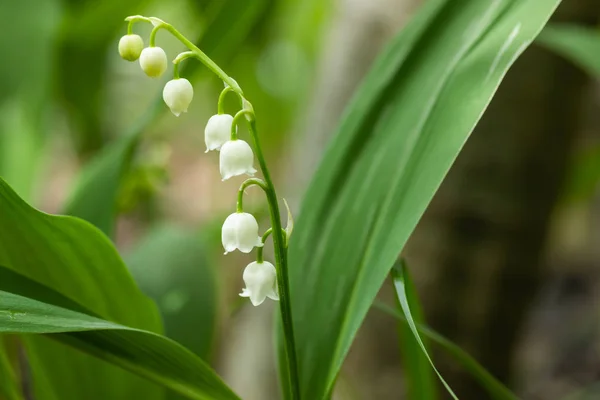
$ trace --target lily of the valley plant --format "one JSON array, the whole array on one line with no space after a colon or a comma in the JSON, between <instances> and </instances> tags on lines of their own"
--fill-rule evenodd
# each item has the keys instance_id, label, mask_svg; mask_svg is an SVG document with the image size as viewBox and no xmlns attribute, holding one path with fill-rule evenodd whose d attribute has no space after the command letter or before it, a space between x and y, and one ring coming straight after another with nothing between
<instances>
[{"instance_id":1,"label":"lily of the valley plant","mask_svg":"<svg viewBox=\"0 0 600 400\"><path fill-rule=\"evenodd\" d=\"M186 112L193 98L193 88L189 80L179 76L179 64L186 59L194 58L200 61L221 79L225 86L217 102L217 113L208 120L205 130L206 152L219 151L220 172L223 181L241 175L252 176L241 184L237 197L237 210L225 220L222 229L222 242L226 254L237 250L249 254L256 246L257 250L256 261L249 264L242 273L245 286L239 296L249 298L254 307L262 304L267 297L279 301L283 327L292 398L299 398L298 378L287 268L287 247L293 224L288 208L288 227L284 230L281 223L277 196L261 149L256 127L255 111L236 81L230 77L204 53L171 25L155 17L132 16L124 19L129 22L127 35L121 38L118 48L122 58L129 61L139 60L141 68L149 77L158 78L166 72L168 63L165 51L156 45L156 35L161 30L167 30L190 50L178 54L173 60L173 79L167 82L163 90L163 99L174 115L178 116ZM243 210L243 197L245 189L251 186L258 186L264 191L269 206L271 226L261 236L256 218ZM138 22L149 22L154 26L149 38L149 46L144 48L143 38L133 33L133 25ZM231 92L239 98L241 109L234 116L224 113L223 106L225 96ZM262 249L269 235L273 236L275 265L264 260ZM238 124L247 123L254 149L245 141L238 138ZM257 171L254 167L254 153L258 160L263 179L253 177Z\"/></svg>"}]
</instances>

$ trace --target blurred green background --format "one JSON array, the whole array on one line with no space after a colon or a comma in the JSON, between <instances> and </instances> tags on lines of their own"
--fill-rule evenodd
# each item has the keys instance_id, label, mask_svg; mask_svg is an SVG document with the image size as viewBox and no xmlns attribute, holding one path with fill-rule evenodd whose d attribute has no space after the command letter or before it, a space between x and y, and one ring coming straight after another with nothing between
<instances>
[{"instance_id":1,"label":"blurred green background","mask_svg":"<svg viewBox=\"0 0 600 400\"><path fill-rule=\"evenodd\" d=\"M239 82L256 110L261 138L281 194L297 209L302 193L349 98L382 46L397 33L419 4L419 0L174 0L162 2L151 0L0 0L3 33L0 37L0 175L28 202L46 212L94 216L94 202L85 210L68 207L78 181L100 160L111 166L113 152L131 152L131 169L115 164L116 174L126 170L119 192L115 240L140 287L159 304L168 334L210 362L247 400L276 398L277 382L272 345L271 306L252 309L237 296L242 286L241 271L251 258L240 254L221 257L220 225L233 209L238 182L221 183L215 154L204 154L204 122L215 112L222 83L191 60L180 73L194 84L195 96L188 113L176 119L161 101L162 88L172 70L159 79L146 78L137 64L120 60L116 43L126 31L125 17L132 14L155 15L173 24ZM600 379L600 278L597 222L600 214L596 185L600 174L598 138L600 92L597 79L548 49L545 40L528 50L511 71L415 233L405 253L414 274L426 321L436 330L455 341L524 399L560 399ZM404 380L397 341L396 320L372 310L351 351L337 387L339 399L402 399ZM565 0L554 20L594 28L600 16L599 0ZM462 399L486 399L475 382L441 354L434 353L443 374ZM266 207L258 192L251 191L246 202L248 209L266 221ZM163 31L157 41L172 59L184 48ZM591 394L574 394L572 400L599 398L592 385ZM138 24L134 30L147 40L151 27ZM383 287L380 300L392 302L391 286ZM233 98L227 110L236 111ZM101 227L109 234L114 227Z\"/></svg>"}]
</instances>

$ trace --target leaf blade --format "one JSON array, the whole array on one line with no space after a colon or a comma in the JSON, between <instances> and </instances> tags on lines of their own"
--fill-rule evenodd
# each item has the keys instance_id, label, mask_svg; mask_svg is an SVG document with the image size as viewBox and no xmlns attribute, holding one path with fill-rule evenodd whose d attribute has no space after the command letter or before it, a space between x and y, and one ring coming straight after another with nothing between
<instances>
[{"instance_id":1,"label":"leaf blade","mask_svg":"<svg viewBox=\"0 0 600 400\"><path fill-rule=\"evenodd\" d=\"M391 269L391 274L393 279L394 285L399 303L412 333L420 348L443 385L450 395L456 400L458 400L458 398L435 366L421 338L411 311L409 298L407 292L407 287L411 284L406 272L406 266L403 262Z\"/></svg>"},{"instance_id":2,"label":"leaf blade","mask_svg":"<svg viewBox=\"0 0 600 400\"><path fill-rule=\"evenodd\" d=\"M453 342L438 333L424 325L416 324L419 333L441 347L445 350L483 386L494 400L518 400L518 397L492 375L475 359ZM386 304L375 302L372 306L408 325L408 323L404 314Z\"/></svg>"},{"instance_id":3,"label":"leaf blade","mask_svg":"<svg viewBox=\"0 0 600 400\"><path fill-rule=\"evenodd\" d=\"M596 77L600 76L600 32L598 29L581 26L573 24L561 23L562 24L555 23L548 24L538 37L536 41L543 46L553 51L571 61L592 76Z\"/></svg>"},{"instance_id":4,"label":"leaf blade","mask_svg":"<svg viewBox=\"0 0 600 400\"><path fill-rule=\"evenodd\" d=\"M420 348L420 344L415 337L411 326L405 320L398 324L400 350L400 354L405 371L407 386L407 398L419 400L437 399L436 383L430 363L429 354L424 354ZM419 325L424 323L424 319L422 311L416 295L414 286L411 279L406 279L405 294L412 318L415 324ZM398 306L400 306L400 302L397 295Z\"/></svg>"},{"instance_id":5,"label":"leaf blade","mask_svg":"<svg viewBox=\"0 0 600 400\"><path fill-rule=\"evenodd\" d=\"M104 318L151 331L159 332L162 328L158 313L154 305L137 287L112 244L99 230L88 223L71 217L53 216L35 210L18 197L6 182L0 179L0 222L3 228L0 232L0 264L58 292ZM62 348L53 343L31 337L24 340L32 370L35 394L39 399L74 398L116 398L125 396L134 388L148 399L160 398L161 390L124 371L102 363L86 355ZM96 375L114 383L101 385L91 394L87 394L90 387L83 385L85 378L91 381ZM58 365L54 361L58 356L64 361Z\"/></svg>"},{"instance_id":6,"label":"leaf blade","mask_svg":"<svg viewBox=\"0 0 600 400\"><path fill-rule=\"evenodd\" d=\"M509 67L537 35L558 4L558 0L532 1L499 0L491 2L467 1L459 3L439 0L426 2L420 12L378 60L350 105L305 196L294 238L290 244L290 281L294 323L296 333L302 396L316 399L328 398L344 358L361 323L386 276L451 165L487 106ZM329 326L324 334L322 326Z\"/></svg>"},{"instance_id":7,"label":"leaf blade","mask_svg":"<svg viewBox=\"0 0 600 400\"><path fill-rule=\"evenodd\" d=\"M193 399L239 399L236 395L227 387L205 362L177 343L165 337L152 332L128 327L97 318L93 316L0 290L0 333L25 334L54 334L49 337L111 363ZM47 294L51 293L54 299L63 297L46 287L42 292ZM27 278L21 277L21 288L30 284ZM32 288L39 289L38 283L31 282ZM70 299L62 299L64 303L69 303Z\"/></svg>"}]
</instances>

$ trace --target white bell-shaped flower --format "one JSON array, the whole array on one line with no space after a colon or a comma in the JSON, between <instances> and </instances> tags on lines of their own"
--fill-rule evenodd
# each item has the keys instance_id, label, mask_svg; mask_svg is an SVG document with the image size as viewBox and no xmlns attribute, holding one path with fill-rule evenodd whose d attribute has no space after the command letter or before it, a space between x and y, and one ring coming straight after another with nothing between
<instances>
[{"instance_id":1,"label":"white bell-shaped flower","mask_svg":"<svg viewBox=\"0 0 600 400\"><path fill-rule=\"evenodd\" d=\"M147 47L142 50L139 58L141 67L144 72L150 77L156 78L162 75L166 71L167 67L167 57L165 52L162 48L158 47Z\"/></svg>"},{"instance_id":2,"label":"white bell-shaped flower","mask_svg":"<svg viewBox=\"0 0 600 400\"><path fill-rule=\"evenodd\" d=\"M233 117L228 114L218 114L212 116L208 121L205 130L205 134L206 152L213 150L220 150L223 145L230 139L232 123L233 123Z\"/></svg>"},{"instance_id":3,"label":"white bell-shaped flower","mask_svg":"<svg viewBox=\"0 0 600 400\"><path fill-rule=\"evenodd\" d=\"M228 216L225 221L222 228L222 243L226 254L237 249L244 253L249 253L255 247L262 247L263 245L261 239L258 235L258 224L256 220L251 214L242 212L237 212Z\"/></svg>"},{"instance_id":4,"label":"white bell-shaped flower","mask_svg":"<svg viewBox=\"0 0 600 400\"><path fill-rule=\"evenodd\" d=\"M187 112L188 107L192 101L194 92L191 84L186 78L177 78L167 82L163 90L163 99L174 115L178 116L183 112Z\"/></svg>"},{"instance_id":5,"label":"white bell-shaped flower","mask_svg":"<svg viewBox=\"0 0 600 400\"><path fill-rule=\"evenodd\" d=\"M253 262L246 267L243 273L243 279L246 286L239 295L242 297L249 297L253 305L257 306L263 303L266 298L268 297L274 300L279 300L277 289L276 268L269 262L263 261L265 262Z\"/></svg>"},{"instance_id":6,"label":"white bell-shaped flower","mask_svg":"<svg viewBox=\"0 0 600 400\"><path fill-rule=\"evenodd\" d=\"M139 58L142 51L144 47L143 39L139 35L133 34L129 34L122 37L119 42L118 47L119 53L122 58L128 61L135 61Z\"/></svg>"},{"instance_id":7,"label":"white bell-shaped flower","mask_svg":"<svg viewBox=\"0 0 600 400\"><path fill-rule=\"evenodd\" d=\"M254 158L252 150L248 143L242 140L231 140L233 141L228 141L221 147L220 156L220 172L222 176L222 180L226 180L234 176L245 174L252 176L256 173L256 170L253 166L253 158Z\"/></svg>"}]
</instances>

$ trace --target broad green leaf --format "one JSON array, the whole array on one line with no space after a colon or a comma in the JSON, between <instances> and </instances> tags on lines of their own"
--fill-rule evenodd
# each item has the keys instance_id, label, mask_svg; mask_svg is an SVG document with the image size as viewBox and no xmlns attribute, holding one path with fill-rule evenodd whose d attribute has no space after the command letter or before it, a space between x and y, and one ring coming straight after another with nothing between
<instances>
[{"instance_id":1,"label":"broad green leaf","mask_svg":"<svg viewBox=\"0 0 600 400\"><path fill-rule=\"evenodd\" d=\"M429 0L378 59L349 106L305 197L289 251L291 296L302 397L316 400L330 397L337 374L356 333L386 276L451 165L487 106L508 69L538 34L558 4L560 0L467 0L461 1Z\"/></svg>"},{"instance_id":2,"label":"broad green leaf","mask_svg":"<svg viewBox=\"0 0 600 400\"><path fill-rule=\"evenodd\" d=\"M88 223L74 218L47 215L32 208L20 199L4 181L0 180L0 223L3 228L0 232L0 264L50 288L75 301L103 318L137 328L158 332L162 329L158 313L153 303L138 289L112 244L100 231ZM126 372L104 364L88 356L37 338L27 338L26 342L37 399L85 398L89 400L97 398L121 398L134 390L146 399L160 398L161 390ZM113 383L92 386L100 377ZM96 390L89 394L90 387ZM55 359L62 359L58 365ZM87 380L88 386L81 384Z\"/></svg>"},{"instance_id":3,"label":"broad green leaf","mask_svg":"<svg viewBox=\"0 0 600 400\"><path fill-rule=\"evenodd\" d=\"M126 258L130 270L143 291L157 303L162 315L165 327L165 334L183 345L205 360L209 360L217 326L217 286L216 275L207 258L202 238L198 233L171 226L157 226L147 234Z\"/></svg>"},{"instance_id":4,"label":"broad green leaf","mask_svg":"<svg viewBox=\"0 0 600 400\"><path fill-rule=\"evenodd\" d=\"M221 399L239 399L220 379L209 366L182 346L163 336L147 331L131 328L57 306L0 290L0 333L27 334L47 334L51 338L123 368L192 399L205 400ZM131 393L133 397L139 393Z\"/></svg>"},{"instance_id":5,"label":"broad green leaf","mask_svg":"<svg viewBox=\"0 0 600 400\"><path fill-rule=\"evenodd\" d=\"M416 328L420 334L439 346L449 354L480 383L482 387L486 389L492 400L518 400L518 397L514 394L492 375L480 364L472 357L453 342L424 325L415 323ZM408 326L408 321L404 314L396 309L388 305L376 301L372 306L396 318Z\"/></svg>"},{"instance_id":6,"label":"broad green leaf","mask_svg":"<svg viewBox=\"0 0 600 400\"><path fill-rule=\"evenodd\" d=\"M0 179L0 223L3 228L0 232L0 264L49 287L81 304L102 317L136 327L156 331L161 330L161 326L154 304L137 287L113 245L97 228L86 222L73 217L55 216L43 213L32 208L17 196L7 183Z\"/></svg>"},{"instance_id":7,"label":"broad green leaf","mask_svg":"<svg viewBox=\"0 0 600 400\"><path fill-rule=\"evenodd\" d=\"M571 24L560 24L555 23L547 25L537 38L537 42L569 60L594 77L600 77L600 30L593 28Z\"/></svg>"},{"instance_id":8,"label":"broad green leaf","mask_svg":"<svg viewBox=\"0 0 600 400\"><path fill-rule=\"evenodd\" d=\"M411 325L403 321L398 325L399 333L400 354L405 373L407 384L407 398L417 400L426 400L438 398L436 389L437 385L433 374L429 357L427 353L422 351L421 344L426 345L423 340L415 335ZM410 278L406 269L405 274L404 287L407 305L411 312L409 316L414 324L423 324L424 320L423 313L416 295L414 286Z\"/></svg>"},{"instance_id":9,"label":"broad green leaf","mask_svg":"<svg viewBox=\"0 0 600 400\"><path fill-rule=\"evenodd\" d=\"M456 395L444 379L435 366L420 336L411 312L409 296L409 289L412 285L406 271L406 267L404 263L400 263L392 268L391 273L393 279L394 285L400 306L410 329L418 345L449 394L456 400L458 400Z\"/></svg>"}]
</instances>

